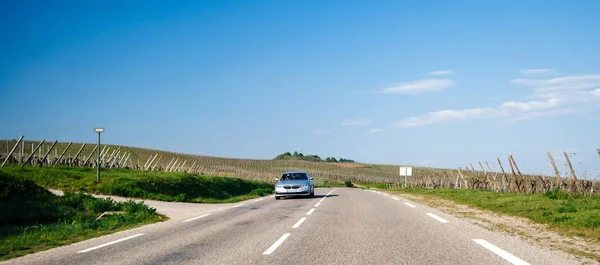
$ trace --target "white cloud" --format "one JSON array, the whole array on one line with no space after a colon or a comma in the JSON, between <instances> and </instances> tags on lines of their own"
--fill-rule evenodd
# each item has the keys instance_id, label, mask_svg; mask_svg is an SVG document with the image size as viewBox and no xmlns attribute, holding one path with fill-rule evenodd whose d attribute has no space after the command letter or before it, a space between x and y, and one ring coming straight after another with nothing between
<instances>
[{"instance_id":1,"label":"white cloud","mask_svg":"<svg viewBox=\"0 0 600 265\"><path fill-rule=\"evenodd\" d=\"M448 75L454 73L454 71L450 70L441 70L437 71L433 71L428 73L430 75Z\"/></svg>"},{"instance_id":2,"label":"white cloud","mask_svg":"<svg viewBox=\"0 0 600 265\"><path fill-rule=\"evenodd\" d=\"M553 117L570 114L573 114L577 112L577 110L568 108L566 109L561 109L546 111L540 111L528 113L525 113L515 117L509 119L509 121L515 122L516 121L523 121L530 120L536 118L549 117Z\"/></svg>"},{"instance_id":3,"label":"white cloud","mask_svg":"<svg viewBox=\"0 0 600 265\"><path fill-rule=\"evenodd\" d=\"M377 128L373 128L375 129L371 129L367 132L372 133L380 133L384 131L383 129Z\"/></svg>"},{"instance_id":4,"label":"white cloud","mask_svg":"<svg viewBox=\"0 0 600 265\"><path fill-rule=\"evenodd\" d=\"M397 126L412 127L440 123L463 122L495 118L502 118L509 122L529 120L538 118L570 115L576 113L580 116L594 106L600 103L600 75L590 74L588 75L576 75L544 79L534 79L522 78L510 80L513 84L522 85L532 89L532 94L527 98L535 98L544 100L520 101L507 101L496 107L485 107L461 109L457 110L452 109L430 112L424 115L407 118L398 122Z\"/></svg>"},{"instance_id":5,"label":"white cloud","mask_svg":"<svg viewBox=\"0 0 600 265\"><path fill-rule=\"evenodd\" d=\"M426 79L424 80L418 80L410 82L395 84L389 87L379 91L379 93L394 94L418 94L428 92L439 92L444 90L456 84L454 81L447 79Z\"/></svg>"},{"instance_id":6,"label":"white cloud","mask_svg":"<svg viewBox=\"0 0 600 265\"><path fill-rule=\"evenodd\" d=\"M354 120L346 119L339 125L346 126L363 126L368 125L371 123L370 120L366 119L360 119Z\"/></svg>"},{"instance_id":7,"label":"white cloud","mask_svg":"<svg viewBox=\"0 0 600 265\"><path fill-rule=\"evenodd\" d=\"M404 120L397 123L398 126L405 127L414 127L438 123L463 122L493 117L498 115L498 110L491 108L472 108L474 109L454 110L446 110L431 112L425 115L414 117L409 118Z\"/></svg>"},{"instance_id":8,"label":"white cloud","mask_svg":"<svg viewBox=\"0 0 600 265\"><path fill-rule=\"evenodd\" d=\"M542 74L546 74L555 72L555 70L551 69L522 69L524 70L520 70L519 72L524 75L531 75Z\"/></svg>"},{"instance_id":9,"label":"white cloud","mask_svg":"<svg viewBox=\"0 0 600 265\"><path fill-rule=\"evenodd\" d=\"M515 109L521 111L528 111L540 109L547 109L556 107L560 104L560 100L556 98L551 98L546 101L539 101L519 102L513 101L501 103L503 104L499 107L501 108L510 109Z\"/></svg>"},{"instance_id":10,"label":"white cloud","mask_svg":"<svg viewBox=\"0 0 600 265\"><path fill-rule=\"evenodd\" d=\"M591 81L600 81L600 75L579 75L577 76L569 76L557 78L550 79L545 81L544 83L549 84L571 83L573 83Z\"/></svg>"}]
</instances>

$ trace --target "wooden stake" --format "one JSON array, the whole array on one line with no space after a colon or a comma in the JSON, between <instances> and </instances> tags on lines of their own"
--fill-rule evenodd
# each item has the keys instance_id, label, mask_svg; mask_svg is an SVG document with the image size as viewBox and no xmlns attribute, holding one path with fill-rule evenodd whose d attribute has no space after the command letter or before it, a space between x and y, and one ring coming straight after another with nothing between
<instances>
[{"instance_id":1,"label":"wooden stake","mask_svg":"<svg viewBox=\"0 0 600 265\"><path fill-rule=\"evenodd\" d=\"M493 172L493 178L494 183L493 186L493 190L497 191L497 172L494 172L493 171L490 166L488 162L486 160L485 163L487 167L489 172Z\"/></svg>"},{"instance_id":2,"label":"wooden stake","mask_svg":"<svg viewBox=\"0 0 600 265\"><path fill-rule=\"evenodd\" d=\"M521 193L520 185L517 178L515 171L515 168L516 164L513 166L514 161L512 160L512 156L513 155L509 156L509 164L511 168L514 179L515 180L518 193Z\"/></svg>"},{"instance_id":3,"label":"wooden stake","mask_svg":"<svg viewBox=\"0 0 600 265\"><path fill-rule=\"evenodd\" d=\"M478 162L484 174L484 184L486 189L488 188L487 186L488 176L487 178L488 173L487 172L480 161Z\"/></svg>"},{"instance_id":4,"label":"wooden stake","mask_svg":"<svg viewBox=\"0 0 600 265\"><path fill-rule=\"evenodd\" d=\"M91 158L94 153L96 152L99 147L97 144L93 149L91 153L89 153L91 154L86 157L88 158L84 158L83 166L84 165L86 165Z\"/></svg>"},{"instance_id":5,"label":"wooden stake","mask_svg":"<svg viewBox=\"0 0 600 265\"><path fill-rule=\"evenodd\" d=\"M1 165L0 167L3 167L12 155L21 142L24 137L25 136L21 136L15 145L10 152L7 151L7 156L5 160ZM7 141L7 148L8 150L8 139Z\"/></svg>"},{"instance_id":6,"label":"wooden stake","mask_svg":"<svg viewBox=\"0 0 600 265\"><path fill-rule=\"evenodd\" d=\"M165 169L165 171L168 170L168 169L171 165L175 159L175 157L173 157L171 161L170 161Z\"/></svg>"},{"instance_id":7,"label":"wooden stake","mask_svg":"<svg viewBox=\"0 0 600 265\"><path fill-rule=\"evenodd\" d=\"M51 146L49 150L47 150L46 154L44 156L41 161L42 165L46 159L51 152L57 143L59 141L55 141Z\"/></svg>"},{"instance_id":8,"label":"wooden stake","mask_svg":"<svg viewBox=\"0 0 600 265\"><path fill-rule=\"evenodd\" d=\"M83 143L79 150L78 151L73 159L74 160L76 160L80 154L83 150L83 149L86 145L86 143Z\"/></svg>"},{"instance_id":9,"label":"wooden stake","mask_svg":"<svg viewBox=\"0 0 600 265\"><path fill-rule=\"evenodd\" d=\"M503 167L500 159L498 157L497 160L501 169L503 175L502 182L502 191L505 191L507 188L506 182L508 181L506 173Z\"/></svg>"},{"instance_id":10,"label":"wooden stake","mask_svg":"<svg viewBox=\"0 0 600 265\"><path fill-rule=\"evenodd\" d=\"M457 168L459 174L461 178L464 182L467 189L469 188L468 183L468 182L464 177L462 173L462 170L460 166L458 169Z\"/></svg>"},{"instance_id":11,"label":"wooden stake","mask_svg":"<svg viewBox=\"0 0 600 265\"><path fill-rule=\"evenodd\" d=\"M575 181L576 182L577 182L577 178L571 163L568 154L565 152L563 152L568 165L570 169L571 174ZM569 192L572 192L573 181L571 180L570 179L569 188ZM574 184L577 185L577 183Z\"/></svg>"},{"instance_id":12,"label":"wooden stake","mask_svg":"<svg viewBox=\"0 0 600 265\"><path fill-rule=\"evenodd\" d=\"M557 168L553 158L550 152L547 152L547 155L551 164L556 175L556 182L559 189L560 189L560 187L561 179L560 174Z\"/></svg>"},{"instance_id":13,"label":"wooden stake","mask_svg":"<svg viewBox=\"0 0 600 265\"><path fill-rule=\"evenodd\" d=\"M72 144L72 142L70 142L65 149L61 154L60 157L59 156L57 160L56 158L55 164L54 162L53 169L57 165L64 155L68 150Z\"/></svg>"}]
</instances>

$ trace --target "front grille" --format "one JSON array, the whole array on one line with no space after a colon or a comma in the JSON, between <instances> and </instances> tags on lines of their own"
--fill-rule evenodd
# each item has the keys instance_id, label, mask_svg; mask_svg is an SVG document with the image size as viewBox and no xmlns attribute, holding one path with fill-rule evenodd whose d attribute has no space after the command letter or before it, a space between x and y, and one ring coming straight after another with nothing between
<instances>
[{"instance_id":1,"label":"front grille","mask_svg":"<svg viewBox=\"0 0 600 265\"><path fill-rule=\"evenodd\" d=\"M286 189L296 189L300 188L300 185L284 185L283 188Z\"/></svg>"}]
</instances>

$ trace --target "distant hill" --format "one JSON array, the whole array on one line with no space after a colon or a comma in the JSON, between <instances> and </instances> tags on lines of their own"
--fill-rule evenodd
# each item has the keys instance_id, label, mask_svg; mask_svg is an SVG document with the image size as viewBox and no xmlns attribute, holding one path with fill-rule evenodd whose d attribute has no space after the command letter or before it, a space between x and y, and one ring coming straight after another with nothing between
<instances>
[{"instance_id":1,"label":"distant hill","mask_svg":"<svg viewBox=\"0 0 600 265\"><path fill-rule=\"evenodd\" d=\"M317 155L304 155L295 151L293 154L289 152L287 152L280 154L273 159L276 160L300 160L316 162L345 163L356 163L356 161L349 159L341 158L337 159L334 157L328 157L324 159Z\"/></svg>"}]
</instances>

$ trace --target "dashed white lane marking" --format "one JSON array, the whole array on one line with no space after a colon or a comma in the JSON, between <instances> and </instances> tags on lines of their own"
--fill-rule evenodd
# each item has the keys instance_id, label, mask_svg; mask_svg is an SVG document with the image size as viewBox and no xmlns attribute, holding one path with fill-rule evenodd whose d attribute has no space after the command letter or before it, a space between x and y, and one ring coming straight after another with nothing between
<instances>
[{"instance_id":1,"label":"dashed white lane marking","mask_svg":"<svg viewBox=\"0 0 600 265\"><path fill-rule=\"evenodd\" d=\"M294 229L299 227L307 218L308 217L303 217L291 228L295 228Z\"/></svg>"},{"instance_id":2,"label":"dashed white lane marking","mask_svg":"<svg viewBox=\"0 0 600 265\"><path fill-rule=\"evenodd\" d=\"M396 197L392 197L392 199L396 200L400 200L400 199Z\"/></svg>"},{"instance_id":3,"label":"dashed white lane marking","mask_svg":"<svg viewBox=\"0 0 600 265\"><path fill-rule=\"evenodd\" d=\"M244 205L245 204L239 204L232 206L232 208L236 208Z\"/></svg>"},{"instance_id":4,"label":"dashed white lane marking","mask_svg":"<svg viewBox=\"0 0 600 265\"><path fill-rule=\"evenodd\" d=\"M104 247L110 245L124 241L130 239L144 235L142 234L137 234L135 235L134 235L124 238L110 242L94 247L79 251L76 253L82 253L87 252Z\"/></svg>"},{"instance_id":5,"label":"dashed white lane marking","mask_svg":"<svg viewBox=\"0 0 600 265\"><path fill-rule=\"evenodd\" d=\"M315 210L315 208L312 208L312 209L308 211L306 215L311 215Z\"/></svg>"},{"instance_id":6,"label":"dashed white lane marking","mask_svg":"<svg viewBox=\"0 0 600 265\"><path fill-rule=\"evenodd\" d=\"M413 208L416 208L416 206L412 204L407 202L408 203L403 203L406 205Z\"/></svg>"},{"instance_id":7,"label":"dashed white lane marking","mask_svg":"<svg viewBox=\"0 0 600 265\"><path fill-rule=\"evenodd\" d=\"M263 255L269 255L275 251L291 234L290 233L286 233L281 237L270 247L264 252L263 251Z\"/></svg>"},{"instance_id":8,"label":"dashed white lane marking","mask_svg":"<svg viewBox=\"0 0 600 265\"><path fill-rule=\"evenodd\" d=\"M320 201L319 199L319 202L323 202L324 200L324 199L323 197Z\"/></svg>"},{"instance_id":9,"label":"dashed white lane marking","mask_svg":"<svg viewBox=\"0 0 600 265\"><path fill-rule=\"evenodd\" d=\"M440 222L445 223L446 223L450 222L432 213L426 213L426 214L434 219L435 219Z\"/></svg>"},{"instance_id":10,"label":"dashed white lane marking","mask_svg":"<svg viewBox=\"0 0 600 265\"><path fill-rule=\"evenodd\" d=\"M511 263L517 265L528 265L531 264L513 255L482 239L473 239L475 242L494 253Z\"/></svg>"},{"instance_id":11,"label":"dashed white lane marking","mask_svg":"<svg viewBox=\"0 0 600 265\"><path fill-rule=\"evenodd\" d=\"M208 216L212 214L206 214L196 217L185 220L182 222L187 222L202 218Z\"/></svg>"},{"instance_id":12,"label":"dashed white lane marking","mask_svg":"<svg viewBox=\"0 0 600 265\"><path fill-rule=\"evenodd\" d=\"M317 205L316 203L314 207L318 207L321 203L322 202L318 202Z\"/></svg>"}]
</instances>

